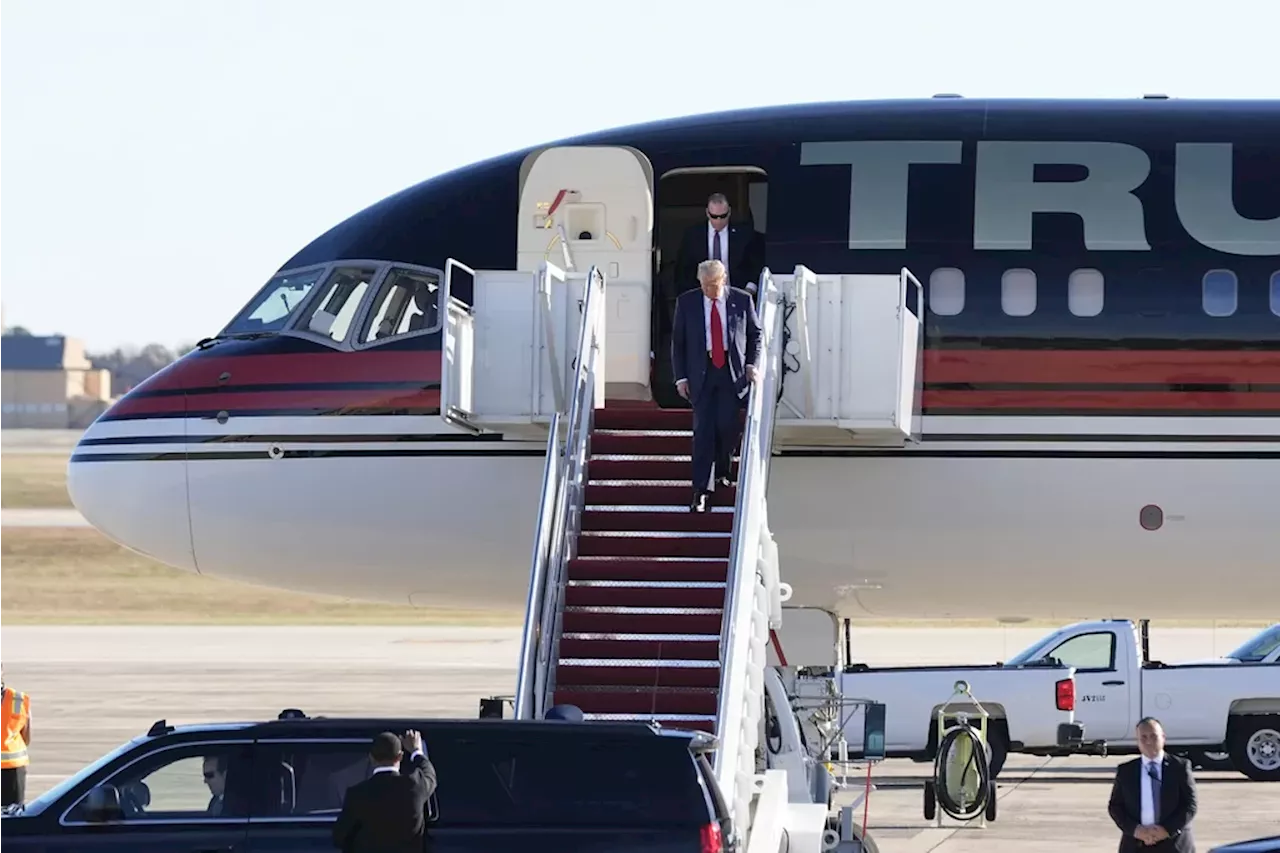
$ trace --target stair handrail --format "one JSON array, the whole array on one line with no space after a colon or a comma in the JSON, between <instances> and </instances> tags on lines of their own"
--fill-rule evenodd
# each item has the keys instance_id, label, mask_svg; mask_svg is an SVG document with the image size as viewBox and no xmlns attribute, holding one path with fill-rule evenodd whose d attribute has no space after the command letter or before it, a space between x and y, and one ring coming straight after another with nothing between
<instances>
[{"instance_id":1,"label":"stair handrail","mask_svg":"<svg viewBox=\"0 0 1280 853\"><path fill-rule=\"evenodd\" d=\"M759 568L762 541L768 534L764 505L777 404L777 390L782 374L780 294L767 267L762 273L758 287L761 327L760 375L750 389L740 455L737 492L721 634L721 675L716 724L717 745L713 762L717 780L733 814L736 833L745 836L750 824L752 789L759 723L763 710L763 672L767 662L765 645L769 602L777 596L777 574L762 576Z\"/></svg>"},{"instance_id":2,"label":"stair handrail","mask_svg":"<svg viewBox=\"0 0 1280 853\"><path fill-rule=\"evenodd\" d=\"M586 277L581 305L582 319L576 351L570 363L573 367L573 392L567 412L554 411L547 440L547 448L530 571L529 594L525 603L525 625L521 635L520 662L516 671L516 720L540 719L544 712L550 646L549 638L556 633L554 622L559 616L558 596L547 592L563 588L563 567L568 561L564 554L567 533L577 528L566 517L571 507L581 507L581 497L571 494L572 483L585 461L584 437L589 438L595 406L595 379L596 357L600 347L600 324L604 311L604 276L594 265ZM574 429L585 414L586 429ZM561 433L567 424L568 429L562 440Z\"/></svg>"},{"instance_id":3,"label":"stair handrail","mask_svg":"<svg viewBox=\"0 0 1280 853\"><path fill-rule=\"evenodd\" d=\"M517 681L514 704L515 719L529 719L534 716L535 694L534 696L536 654L540 640L540 617L546 583L547 565L550 555L555 515L563 491L565 454L560 442L562 415L557 411L552 415L547 443L538 515L531 561L531 573L519 657Z\"/></svg>"},{"instance_id":4,"label":"stair handrail","mask_svg":"<svg viewBox=\"0 0 1280 853\"><path fill-rule=\"evenodd\" d=\"M529 709L531 719L541 719L548 707L548 699L556 687L550 677L559 649L559 630L564 592L564 571L576 553L577 539L582 523L582 510L586 502L586 462L591 454L591 430L595 422L595 375L600 366L600 349L603 345L604 295L605 281L603 272L594 264L588 271L582 291L582 320L576 354L572 362L573 390L566 418L568 426L558 481L539 611L526 613L526 621L532 616L538 625L538 652L532 663L532 699Z\"/></svg>"}]
</instances>

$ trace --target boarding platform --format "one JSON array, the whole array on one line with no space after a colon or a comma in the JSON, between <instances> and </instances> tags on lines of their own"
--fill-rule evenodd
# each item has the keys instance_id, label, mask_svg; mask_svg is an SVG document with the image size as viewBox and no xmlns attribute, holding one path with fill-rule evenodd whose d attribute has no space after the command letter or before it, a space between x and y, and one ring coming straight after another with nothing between
<instances>
[{"instance_id":1,"label":"boarding platform","mask_svg":"<svg viewBox=\"0 0 1280 853\"><path fill-rule=\"evenodd\" d=\"M654 338L653 227L653 171L641 153L622 147L555 147L530 156L522 188L516 270L472 269L460 258L446 262L442 409L450 423L470 431L543 438L554 412L566 412L580 334L588 270L595 267L606 279L599 345L602 370L596 374L595 403L654 400L655 360L669 359L669 343ZM783 361L782 396L777 414L778 442L896 447L920 436L924 292L919 280L906 268L875 275L852 275L798 266L788 274L769 273L781 300Z\"/></svg>"}]
</instances>

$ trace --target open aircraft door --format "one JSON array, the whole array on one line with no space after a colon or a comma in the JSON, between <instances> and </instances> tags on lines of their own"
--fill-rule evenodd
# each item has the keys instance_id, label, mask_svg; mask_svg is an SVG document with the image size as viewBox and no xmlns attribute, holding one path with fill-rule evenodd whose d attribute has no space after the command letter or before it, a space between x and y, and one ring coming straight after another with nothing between
<instances>
[{"instance_id":1,"label":"open aircraft door","mask_svg":"<svg viewBox=\"0 0 1280 853\"><path fill-rule=\"evenodd\" d=\"M605 374L606 398L651 399L650 379L653 225L653 169L645 154L631 147L589 146L559 146L531 153L522 165L517 269L536 272L547 260L572 274L585 275L593 264L603 271L606 279Z\"/></svg>"}]
</instances>

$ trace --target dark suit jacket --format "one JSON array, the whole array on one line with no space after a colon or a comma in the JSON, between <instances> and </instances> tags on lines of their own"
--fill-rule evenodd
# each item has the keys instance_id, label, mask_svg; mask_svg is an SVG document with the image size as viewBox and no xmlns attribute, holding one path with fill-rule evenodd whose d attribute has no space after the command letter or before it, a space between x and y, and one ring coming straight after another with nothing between
<instances>
[{"instance_id":1,"label":"dark suit jacket","mask_svg":"<svg viewBox=\"0 0 1280 853\"><path fill-rule=\"evenodd\" d=\"M688 378L690 402L696 403L699 398L708 362L707 356L704 296L700 288L681 294L676 303L672 340L672 358L673 380ZM727 290L725 311L729 344L726 355L731 378L740 396L747 385L744 366L751 365L758 367L761 338L761 324L751 296L745 290L730 286Z\"/></svg>"},{"instance_id":2,"label":"dark suit jacket","mask_svg":"<svg viewBox=\"0 0 1280 853\"><path fill-rule=\"evenodd\" d=\"M725 229L729 232L728 243L728 258L722 258L728 271L730 285L744 290L748 283L757 284L764 265L765 256L762 236L749 226L731 224ZM686 231L681 242L676 264L674 285L677 296L687 290L700 288L697 277L697 265L711 257L708 247L708 226L705 220Z\"/></svg>"},{"instance_id":3,"label":"dark suit jacket","mask_svg":"<svg viewBox=\"0 0 1280 853\"><path fill-rule=\"evenodd\" d=\"M1190 762L1184 758L1166 754L1161 767L1160 813L1156 821L1172 836L1159 845L1145 845L1133 836L1133 832L1141 823L1141 790L1143 761L1141 756L1118 766L1110 797L1108 811L1113 821L1123 834L1118 849L1119 853L1133 853L1138 850L1147 853L1194 853L1195 847L1191 824L1197 812L1197 788Z\"/></svg>"},{"instance_id":4,"label":"dark suit jacket","mask_svg":"<svg viewBox=\"0 0 1280 853\"><path fill-rule=\"evenodd\" d=\"M347 789L341 812L333 828L333 844L346 853L422 853L425 828L427 801L435 791L437 784L435 768L425 756L418 756L411 761L407 760L402 764L401 773L379 772Z\"/></svg>"}]
</instances>

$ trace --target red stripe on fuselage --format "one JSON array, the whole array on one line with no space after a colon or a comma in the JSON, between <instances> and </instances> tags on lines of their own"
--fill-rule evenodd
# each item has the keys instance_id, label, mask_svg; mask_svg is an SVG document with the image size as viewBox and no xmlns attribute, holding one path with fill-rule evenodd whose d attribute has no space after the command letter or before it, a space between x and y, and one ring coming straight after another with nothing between
<instances>
[{"instance_id":1,"label":"red stripe on fuselage","mask_svg":"<svg viewBox=\"0 0 1280 853\"><path fill-rule=\"evenodd\" d=\"M1232 392L1224 391L1190 392L1135 391L1101 392L1064 390L1010 391L924 390L922 402L925 414L938 409L987 409L998 415L1002 409L1019 410L1070 410L1082 412L1092 410L1169 410L1274 411L1280 416L1280 392Z\"/></svg>"},{"instance_id":2,"label":"red stripe on fuselage","mask_svg":"<svg viewBox=\"0 0 1280 853\"><path fill-rule=\"evenodd\" d=\"M1009 350L935 350L925 350L924 380L931 383L960 382L983 383L1133 383L1280 384L1280 352L1236 351L1131 351Z\"/></svg>"},{"instance_id":3,"label":"red stripe on fuselage","mask_svg":"<svg viewBox=\"0 0 1280 853\"><path fill-rule=\"evenodd\" d=\"M385 389L267 391L263 392L228 392L191 395L169 395L152 397L129 395L117 402L107 414L111 417L146 415L163 416L179 416L189 413L204 413L225 410L231 417L261 413L316 410L340 414L347 410L374 409L438 409L440 398L439 390L434 388L417 391L389 391Z\"/></svg>"},{"instance_id":4,"label":"red stripe on fuselage","mask_svg":"<svg viewBox=\"0 0 1280 853\"><path fill-rule=\"evenodd\" d=\"M361 382L421 381L425 384L439 381L441 357L439 350L387 351L374 350L359 352L326 352L187 358L145 383L145 390L150 391L212 387L221 383L229 386L326 382ZM224 383L220 378L224 373L230 374Z\"/></svg>"}]
</instances>

